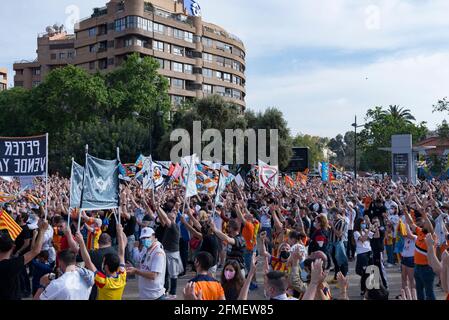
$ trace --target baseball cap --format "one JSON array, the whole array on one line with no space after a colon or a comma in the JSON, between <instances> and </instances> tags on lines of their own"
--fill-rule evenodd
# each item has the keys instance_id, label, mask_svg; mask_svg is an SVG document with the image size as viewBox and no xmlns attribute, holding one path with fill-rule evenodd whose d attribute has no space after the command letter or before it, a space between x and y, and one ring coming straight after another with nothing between
<instances>
[{"instance_id":1,"label":"baseball cap","mask_svg":"<svg viewBox=\"0 0 449 320\"><path fill-rule=\"evenodd\" d=\"M143 228L141 232L140 239L144 238L148 238L152 236L155 233L153 229L148 227L144 228Z\"/></svg>"}]
</instances>

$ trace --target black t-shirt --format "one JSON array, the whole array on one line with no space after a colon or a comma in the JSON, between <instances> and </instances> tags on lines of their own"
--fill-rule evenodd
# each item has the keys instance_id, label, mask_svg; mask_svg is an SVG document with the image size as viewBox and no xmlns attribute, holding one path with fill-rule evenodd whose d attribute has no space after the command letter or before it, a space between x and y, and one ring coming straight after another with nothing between
<instances>
[{"instance_id":1,"label":"black t-shirt","mask_svg":"<svg viewBox=\"0 0 449 320\"><path fill-rule=\"evenodd\" d=\"M246 243L244 239L241 235L238 235L233 238L235 240L235 244L233 245L228 244L227 251L227 256L226 260L228 261L231 260L235 260L239 263L241 268L245 268L243 255L246 247Z\"/></svg>"},{"instance_id":2,"label":"black t-shirt","mask_svg":"<svg viewBox=\"0 0 449 320\"><path fill-rule=\"evenodd\" d=\"M0 300L21 300L19 281L19 275L24 267L24 256L18 257L0 261Z\"/></svg>"},{"instance_id":3,"label":"black t-shirt","mask_svg":"<svg viewBox=\"0 0 449 320\"><path fill-rule=\"evenodd\" d=\"M117 250L115 248L111 247L107 247L105 248L101 248L97 250L90 250L89 253L91 259L97 270L101 270L103 272L105 271L103 270L102 269L102 265L103 259L105 255L110 253L117 254Z\"/></svg>"},{"instance_id":4,"label":"black t-shirt","mask_svg":"<svg viewBox=\"0 0 449 320\"><path fill-rule=\"evenodd\" d=\"M202 251L207 252L211 254L213 258L213 266L217 265L218 257L219 245L218 240L216 235L205 235L207 236L203 236L203 239L201 244L200 251Z\"/></svg>"},{"instance_id":5,"label":"black t-shirt","mask_svg":"<svg viewBox=\"0 0 449 320\"><path fill-rule=\"evenodd\" d=\"M136 224L136 220L135 216L130 216L130 219L126 220L123 230L125 234L127 237L131 236L135 234Z\"/></svg>"},{"instance_id":6,"label":"black t-shirt","mask_svg":"<svg viewBox=\"0 0 449 320\"><path fill-rule=\"evenodd\" d=\"M229 286L228 288L224 288L225 296L226 300L234 301L238 300L240 293L234 286Z\"/></svg>"},{"instance_id":7,"label":"black t-shirt","mask_svg":"<svg viewBox=\"0 0 449 320\"><path fill-rule=\"evenodd\" d=\"M385 227L381 226L379 231L380 237L378 238L373 238L370 240L370 244L373 251L374 252L383 252L384 250L384 245L385 231Z\"/></svg>"},{"instance_id":8,"label":"black t-shirt","mask_svg":"<svg viewBox=\"0 0 449 320\"><path fill-rule=\"evenodd\" d=\"M165 250L169 252L175 252L179 251L179 246L180 232L178 227L176 223L171 223L170 227L165 227L161 242Z\"/></svg>"},{"instance_id":9,"label":"black t-shirt","mask_svg":"<svg viewBox=\"0 0 449 320\"><path fill-rule=\"evenodd\" d=\"M367 213L368 217L372 220L374 217L378 217L380 221L381 225L384 225L384 218L383 214L387 212L387 210L385 206L383 205L378 207L378 206L372 203Z\"/></svg>"},{"instance_id":10,"label":"black t-shirt","mask_svg":"<svg viewBox=\"0 0 449 320\"><path fill-rule=\"evenodd\" d=\"M26 249L22 250L22 255L30 251L31 246L32 232L29 228L28 225L24 225L26 226L22 226L22 230L18 237L17 237L15 241L15 245L14 254L20 249L21 249L27 239L30 239L30 243Z\"/></svg>"}]
</instances>

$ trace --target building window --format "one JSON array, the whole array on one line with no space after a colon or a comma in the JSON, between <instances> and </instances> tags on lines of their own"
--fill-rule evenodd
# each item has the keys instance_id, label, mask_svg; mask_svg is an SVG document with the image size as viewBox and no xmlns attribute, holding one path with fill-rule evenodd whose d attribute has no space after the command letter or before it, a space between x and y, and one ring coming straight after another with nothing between
<instances>
[{"instance_id":1,"label":"building window","mask_svg":"<svg viewBox=\"0 0 449 320\"><path fill-rule=\"evenodd\" d=\"M203 92L207 94L212 94L212 85L203 84Z\"/></svg>"},{"instance_id":2,"label":"building window","mask_svg":"<svg viewBox=\"0 0 449 320\"><path fill-rule=\"evenodd\" d=\"M203 76L205 77L212 78L213 74L213 71L211 69L203 68Z\"/></svg>"},{"instance_id":3,"label":"building window","mask_svg":"<svg viewBox=\"0 0 449 320\"><path fill-rule=\"evenodd\" d=\"M89 37L93 37L96 36L96 31L97 31L96 27L92 27L94 28L90 28L88 31Z\"/></svg>"},{"instance_id":4,"label":"building window","mask_svg":"<svg viewBox=\"0 0 449 320\"><path fill-rule=\"evenodd\" d=\"M222 66L224 66L225 58L224 58L220 56L216 56L216 61L217 65Z\"/></svg>"},{"instance_id":5,"label":"building window","mask_svg":"<svg viewBox=\"0 0 449 320\"><path fill-rule=\"evenodd\" d=\"M233 98L239 100L241 100L241 96L242 96L240 91L239 90L235 90L234 88L233 93Z\"/></svg>"},{"instance_id":6,"label":"building window","mask_svg":"<svg viewBox=\"0 0 449 320\"><path fill-rule=\"evenodd\" d=\"M241 78L237 76L234 76L232 77L233 81L231 81L235 84L240 85L242 84L242 82Z\"/></svg>"},{"instance_id":7,"label":"building window","mask_svg":"<svg viewBox=\"0 0 449 320\"><path fill-rule=\"evenodd\" d=\"M155 58L158 62L160 66L160 68L162 68L163 70L164 66L164 60L159 58Z\"/></svg>"},{"instance_id":8,"label":"building window","mask_svg":"<svg viewBox=\"0 0 449 320\"><path fill-rule=\"evenodd\" d=\"M129 39L125 39L124 42L124 46L127 47L131 47L133 44L133 39L131 38L127 38Z\"/></svg>"},{"instance_id":9,"label":"building window","mask_svg":"<svg viewBox=\"0 0 449 320\"><path fill-rule=\"evenodd\" d=\"M171 52L175 55L182 56L184 56L184 48L176 46L173 45L172 47L173 51Z\"/></svg>"},{"instance_id":10,"label":"building window","mask_svg":"<svg viewBox=\"0 0 449 320\"><path fill-rule=\"evenodd\" d=\"M130 16L126 17L126 28L138 28L138 17L136 16Z\"/></svg>"},{"instance_id":11,"label":"building window","mask_svg":"<svg viewBox=\"0 0 449 320\"><path fill-rule=\"evenodd\" d=\"M41 69L39 68L33 68L32 70L32 74L35 75L40 75L41 73Z\"/></svg>"},{"instance_id":12,"label":"building window","mask_svg":"<svg viewBox=\"0 0 449 320\"><path fill-rule=\"evenodd\" d=\"M173 78L171 81L171 86L174 87L182 89L184 89L184 80Z\"/></svg>"},{"instance_id":13,"label":"building window","mask_svg":"<svg viewBox=\"0 0 449 320\"><path fill-rule=\"evenodd\" d=\"M224 50L228 52L232 53L232 46L225 44L224 46Z\"/></svg>"},{"instance_id":14,"label":"building window","mask_svg":"<svg viewBox=\"0 0 449 320\"><path fill-rule=\"evenodd\" d=\"M212 63L213 61L213 55L208 53L203 53L203 60L206 62Z\"/></svg>"},{"instance_id":15,"label":"building window","mask_svg":"<svg viewBox=\"0 0 449 320\"><path fill-rule=\"evenodd\" d=\"M153 31L159 33L163 34L164 32L164 25L156 23L153 23Z\"/></svg>"},{"instance_id":16,"label":"building window","mask_svg":"<svg viewBox=\"0 0 449 320\"><path fill-rule=\"evenodd\" d=\"M219 86L214 86L213 91L216 94L223 96L225 96L225 87Z\"/></svg>"},{"instance_id":17,"label":"building window","mask_svg":"<svg viewBox=\"0 0 449 320\"><path fill-rule=\"evenodd\" d=\"M231 82L231 74L225 73L223 73L223 80L227 82Z\"/></svg>"},{"instance_id":18,"label":"building window","mask_svg":"<svg viewBox=\"0 0 449 320\"><path fill-rule=\"evenodd\" d=\"M61 52L60 54L59 52L59 58L60 60L65 59L65 53Z\"/></svg>"},{"instance_id":19,"label":"building window","mask_svg":"<svg viewBox=\"0 0 449 320\"><path fill-rule=\"evenodd\" d=\"M32 84L33 87L35 87L39 85L40 83L40 81L33 81Z\"/></svg>"},{"instance_id":20,"label":"building window","mask_svg":"<svg viewBox=\"0 0 449 320\"><path fill-rule=\"evenodd\" d=\"M185 64L184 67L184 72L187 74L192 74L193 72L193 66L188 64Z\"/></svg>"},{"instance_id":21,"label":"building window","mask_svg":"<svg viewBox=\"0 0 449 320\"><path fill-rule=\"evenodd\" d=\"M230 88L226 88L225 91L225 96L228 97L232 97L232 89Z\"/></svg>"},{"instance_id":22,"label":"building window","mask_svg":"<svg viewBox=\"0 0 449 320\"><path fill-rule=\"evenodd\" d=\"M224 51L225 49L225 44L221 42L217 41L216 42L216 47L219 51L220 50Z\"/></svg>"},{"instance_id":23,"label":"building window","mask_svg":"<svg viewBox=\"0 0 449 320\"><path fill-rule=\"evenodd\" d=\"M23 69L18 69L20 70L15 70L16 74L19 75L23 75Z\"/></svg>"},{"instance_id":24,"label":"building window","mask_svg":"<svg viewBox=\"0 0 449 320\"><path fill-rule=\"evenodd\" d=\"M190 43L193 43L193 33L189 32L184 32L184 40Z\"/></svg>"},{"instance_id":25,"label":"building window","mask_svg":"<svg viewBox=\"0 0 449 320\"><path fill-rule=\"evenodd\" d=\"M89 63L89 69L91 70L95 69L95 61L93 61Z\"/></svg>"},{"instance_id":26,"label":"building window","mask_svg":"<svg viewBox=\"0 0 449 320\"><path fill-rule=\"evenodd\" d=\"M69 59L73 59L74 57L74 52L68 52L67 55L68 60Z\"/></svg>"},{"instance_id":27,"label":"building window","mask_svg":"<svg viewBox=\"0 0 449 320\"><path fill-rule=\"evenodd\" d=\"M107 59L102 59L98 61L99 65L99 69L107 69L108 65L108 63Z\"/></svg>"},{"instance_id":28,"label":"building window","mask_svg":"<svg viewBox=\"0 0 449 320\"><path fill-rule=\"evenodd\" d=\"M121 18L123 19L119 19L115 21L115 31L118 32L125 30L126 26L126 18Z\"/></svg>"},{"instance_id":29,"label":"building window","mask_svg":"<svg viewBox=\"0 0 449 320\"><path fill-rule=\"evenodd\" d=\"M233 61L233 69L239 71L240 71L240 63L236 61Z\"/></svg>"},{"instance_id":30,"label":"building window","mask_svg":"<svg viewBox=\"0 0 449 320\"><path fill-rule=\"evenodd\" d=\"M23 87L23 81L15 81L14 84L15 87Z\"/></svg>"},{"instance_id":31,"label":"building window","mask_svg":"<svg viewBox=\"0 0 449 320\"><path fill-rule=\"evenodd\" d=\"M174 37L178 39L184 39L184 31L178 29L174 29L173 32Z\"/></svg>"},{"instance_id":32,"label":"building window","mask_svg":"<svg viewBox=\"0 0 449 320\"><path fill-rule=\"evenodd\" d=\"M222 72L218 71L215 72L215 77L218 79L222 80L223 78Z\"/></svg>"},{"instance_id":33,"label":"building window","mask_svg":"<svg viewBox=\"0 0 449 320\"><path fill-rule=\"evenodd\" d=\"M153 48L154 50L163 52L164 50L164 43L159 41L155 41L154 39L153 44Z\"/></svg>"},{"instance_id":34,"label":"building window","mask_svg":"<svg viewBox=\"0 0 449 320\"><path fill-rule=\"evenodd\" d=\"M208 38L203 37L202 40L203 45L206 47L212 47L213 45L213 40Z\"/></svg>"},{"instance_id":35,"label":"building window","mask_svg":"<svg viewBox=\"0 0 449 320\"><path fill-rule=\"evenodd\" d=\"M181 72L182 74L183 70L183 64L175 62L173 62L173 66L172 70L176 72Z\"/></svg>"},{"instance_id":36,"label":"building window","mask_svg":"<svg viewBox=\"0 0 449 320\"><path fill-rule=\"evenodd\" d=\"M51 54L51 60L56 60L56 54Z\"/></svg>"},{"instance_id":37,"label":"building window","mask_svg":"<svg viewBox=\"0 0 449 320\"><path fill-rule=\"evenodd\" d=\"M96 44L92 44L94 45L89 45L89 52L93 53L97 51L96 48L97 47Z\"/></svg>"},{"instance_id":38,"label":"building window","mask_svg":"<svg viewBox=\"0 0 449 320\"><path fill-rule=\"evenodd\" d=\"M180 96L172 95L172 103L176 106L177 106L181 105L184 101L184 97L182 96Z\"/></svg>"}]
</instances>

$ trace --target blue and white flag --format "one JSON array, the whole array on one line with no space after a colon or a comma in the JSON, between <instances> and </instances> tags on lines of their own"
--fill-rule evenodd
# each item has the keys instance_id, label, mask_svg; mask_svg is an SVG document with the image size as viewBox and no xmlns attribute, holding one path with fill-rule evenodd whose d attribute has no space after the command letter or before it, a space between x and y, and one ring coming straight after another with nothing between
<instances>
[{"instance_id":1,"label":"blue and white flag","mask_svg":"<svg viewBox=\"0 0 449 320\"><path fill-rule=\"evenodd\" d=\"M89 155L87 155L83 188L81 203L81 209L88 211L89 210L101 210L119 208L119 160L102 160Z\"/></svg>"},{"instance_id":2,"label":"blue and white flag","mask_svg":"<svg viewBox=\"0 0 449 320\"><path fill-rule=\"evenodd\" d=\"M19 177L20 185L20 189L23 190L30 190L34 189L35 185L34 184L34 177L32 176L21 176Z\"/></svg>"},{"instance_id":3,"label":"blue and white flag","mask_svg":"<svg viewBox=\"0 0 449 320\"><path fill-rule=\"evenodd\" d=\"M192 16L201 17L201 8L199 4L196 0L184 0L184 7L187 12L188 15Z\"/></svg>"},{"instance_id":4,"label":"blue and white flag","mask_svg":"<svg viewBox=\"0 0 449 320\"><path fill-rule=\"evenodd\" d=\"M320 173L321 171L321 177L323 182L328 182L329 180L329 163L327 162L321 162L321 167Z\"/></svg>"},{"instance_id":5,"label":"blue and white flag","mask_svg":"<svg viewBox=\"0 0 449 320\"><path fill-rule=\"evenodd\" d=\"M78 208L80 207L81 197L83 182L84 168L80 165L74 161L72 159L72 165L70 183L70 208Z\"/></svg>"},{"instance_id":6,"label":"blue and white flag","mask_svg":"<svg viewBox=\"0 0 449 320\"><path fill-rule=\"evenodd\" d=\"M186 197L191 197L197 195L198 193L196 182L196 166L199 162L199 160L195 153L194 155L185 157L181 159L181 164L184 169L183 180L184 184L186 188Z\"/></svg>"}]
</instances>

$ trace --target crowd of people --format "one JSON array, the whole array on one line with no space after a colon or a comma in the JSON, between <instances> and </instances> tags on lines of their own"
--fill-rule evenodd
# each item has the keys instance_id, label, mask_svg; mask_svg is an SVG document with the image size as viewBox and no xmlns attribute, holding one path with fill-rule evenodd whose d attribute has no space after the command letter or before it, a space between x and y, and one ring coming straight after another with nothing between
<instances>
[{"instance_id":1,"label":"crowd of people","mask_svg":"<svg viewBox=\"0 0 449 320\"><path fill-rule=\"evenodd\" d=\"M128 281L137 277L139 299L146 300L183 299L194 300L247 300L251 290L262 290L267 300L314 300L349 299L349 275L353 272L360 277L360 298L370 300L405 299L436 300L435 290L442 290L449 299L449 217L449 181L424 181L414 185L403 182L394 182L388 177L381 180L360 179L324 183L316 178L292 187L282 183L274 190L259 188L257 176L247 180L245 187L240 187L234 182L228 185L216 205L214 195L199 195L185 199L185 188L180 185L165 186L156 191L144 190L139 182L134 180L121 184L119 209L84 212L69 208L69 180L56 175L49 178L48 208L45 212L45 182L36 182L33 189L20 192L20 181L0 181L0 191L16 196L1 205L23 230L14 241L6 230L0 231L0 300L14 300L30 298L46 300L121 300ZM402 294L392 297L387 271L400 267L402 277ZM190 275L191 279L184 288L178 288L178 279ZM335 293L332 284L340 289ZM349 267L355 261L355 270Z\"/></svg>"}]
</instances>

